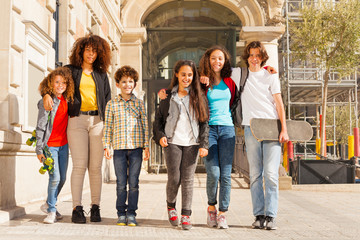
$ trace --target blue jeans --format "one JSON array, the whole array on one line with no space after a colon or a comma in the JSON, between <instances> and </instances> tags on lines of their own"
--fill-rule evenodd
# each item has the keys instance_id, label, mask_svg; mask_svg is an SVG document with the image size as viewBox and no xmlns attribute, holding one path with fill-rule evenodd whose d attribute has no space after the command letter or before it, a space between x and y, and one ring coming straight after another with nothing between
<instances>
[{"instance_id":1,"label":"blue jeans","mask_svg":"<svg viewBox=\"0 0 360 240\"><path fill-rule=\"evenodd\" d=\"M68 144L65 145L60 147L48 147L51 153L54 160L54 170L53 174L49 174L48 193L47 203L49 207L48 207L47 211L50 212L56 212L56 208L55 206L57 201L57 197L59 194L66 180L66 173L67 173L69 153Z\"/></svg>"},{"instance_id":2,"label":"blue jeans","mask_svg":"<svg viewBox=\"0 0 360 240\"><path fill-rule=\"evenodd\" d=\"M233 126L209 125L209 148L208 155L205 160L205 164L207 175L207 185L206 187L209 205L217 205L217 199L218 183L220 179L219 207L219 211L226 212L228 209L230 201L231 183L231 174L235 143L235 131Z\"/></svg>"},{"instance_id":3,"label":"blue jeans","mask_svg":"<svg viewBox=\"0 0 360 240\"><path fill-rule=\"evenodd\" d=\"M272 217L276 217L278 208L278 183L279 173L278 175L281 155L281 144L277 141L266 141L258 142L252 134L249 126L245 126L245 140L247 156L250 170L250 187L252 199L253 211L254 216L263 215ZM263 177L265 180L265 194L264 196L263 181Z\"/></svg>"},{"instance_id":4,"label":"blue jeans","mask_svg":"<svg viewBox=\"0 0 360 240\"><path fill-rule=\"evenodd\" d=\"M142 162L142 158L143 148L138 148L136 149L114 150L114 154L113 158L116 177L116 190L117 194L116 207L118 216L136 216L136 211L138 208L139 186L139 177L141 169ZM127 192L127 182L129 185L129 189ZM128 200L128 205L126 204L126 200Z\"/></svg>"}]
</instances>

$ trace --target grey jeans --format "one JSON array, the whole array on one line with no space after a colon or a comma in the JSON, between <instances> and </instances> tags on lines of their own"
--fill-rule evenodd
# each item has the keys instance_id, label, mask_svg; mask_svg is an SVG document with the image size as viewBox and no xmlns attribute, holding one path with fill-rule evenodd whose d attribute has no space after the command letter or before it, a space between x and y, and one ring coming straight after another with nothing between
<instances>
[{"instance_id":1,"label":"grey jeans","mask_svg":"<svg viewBox=\"0 0 360 240\"><path fill-rule=\"evenodd\" d=\"M167 203L168 207L175 208L178 190L181 184L182 203L182 207L181 214L189 216L191 215L191 207L192 203L193 191L194 176L197 164L199 145L187 146L180 146L172 144L168 144L170 145L164 149L165 158L167 166L168 179L166 189L167 199Z\"/></svg>"}]
</instances>

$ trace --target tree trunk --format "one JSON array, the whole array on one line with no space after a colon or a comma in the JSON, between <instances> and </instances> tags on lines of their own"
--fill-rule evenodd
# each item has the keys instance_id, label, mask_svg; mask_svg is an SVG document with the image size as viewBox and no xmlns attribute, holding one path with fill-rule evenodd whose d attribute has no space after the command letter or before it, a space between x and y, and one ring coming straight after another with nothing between
<instances>
[{"instance_id":1,"label":"tree trunk","mask_svg":"<svg viewBox=\"0 0 360 240\"><path fill-rule=\"evenodd\" d=\"M329 70L326 70L324 76L324 86L322 104L322 113L321 130L320 134L321 142L321 147L320 152L322 156L326 156L326 150L325 133L326 113L328 89L329 74Z\"/></svg>"}]
</instances>

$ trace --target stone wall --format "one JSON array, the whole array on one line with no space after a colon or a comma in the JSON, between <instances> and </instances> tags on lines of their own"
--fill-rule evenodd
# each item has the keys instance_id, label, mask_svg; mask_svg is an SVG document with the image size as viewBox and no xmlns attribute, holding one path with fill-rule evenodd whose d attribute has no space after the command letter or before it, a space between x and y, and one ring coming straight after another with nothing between
<instances>
[{"instance_id":1,"label":"stone wall","mask_svg":"<svg viewBox=\"0 0 360 240\"><path fill-rule=\"evenodd\" d=\"M37 88L42 79L55 68L55 50L53 46L56 40L56 22L53 17L54 13L57 9L57 0L7 0L2 2L0 10L0 26L2 34L0 36L0 156L0 209L7 209L33 201L45 199L47 195L47 175L40 175L38 171L40 164L36 157L33 147L29 147L25 143L31 132L36 127L37 109L36 104L40 98ZM64 65L68 63L68 57L72 46L75 40L90 32L97 34L108 40L113 52L112 65L108 73L111 80L111 85L115 85L112 78L114 72L119 65L119 50L120 40L123 30L120 21L120 0L60 0L58 8L59 20L59 50L58 54L60 62ZM63 190L63 194L70 194L71 161L69 163L67 182ZM115 87L112 93L116 93Z\"/></svg>"}]
</instances>

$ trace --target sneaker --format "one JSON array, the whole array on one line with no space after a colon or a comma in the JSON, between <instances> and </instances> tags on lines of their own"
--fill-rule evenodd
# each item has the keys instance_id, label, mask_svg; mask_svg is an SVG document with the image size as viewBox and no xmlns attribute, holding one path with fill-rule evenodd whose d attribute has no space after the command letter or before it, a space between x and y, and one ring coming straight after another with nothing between
<instances>
[{"instance_id":1,"label":"sneaker","mask_svg":"<svg viewBox=\"0 0 360 240\"><path fill-rule=\"evenodd\" d=\"M266 219L265 228L267 230L276 230L277 228L275 218L267 216L266 215L265 221Z\"/></svg>"},{"instance_id":2,"label":"sneaker","mask_svg":"<svg viewBox=\"0 0 360 240\"><path fill-rule=\"evenodd\" d=\"M265 220L265 216L263 215L259 215L257 216L256 216L255 220L252 225L253 228L258 229L263 229L264 227Z\"/></svg>"},{"instance_id":3,"label":"sneaker","mask_svg":"<svg viewBox=\"0 0 360 240\"><path fill-rule=\"evenodd\" d=\"M172 226L178 226L179 224L179 220L176 209L174 208L168 208L168 216L169 222L170 222Z\"/></svg>"},{"instance_id":4,"label":"sneaker","mask_svg":"<svg viewBox=\"0 0 360 240\"><path fill-rule=\"evenodd\" d=\"M217 216L217 227L220 229L227 229L230 227L227 224L226 218L224 214L221 214Z\"/></svg>"},{"instance_id":5,"label":"sneaker","mask_svg":"<svg viewBox=\"0 0 360 240\"><path fill-rule=\"evenodd\" d=\"M135 216L127 216L127 225L130 226L137 226L137 222Z\"/></svg>"},{"instance_id":6,"label":"sneaker","mask_svg":"<svg viewBox=\"0 0 360 240\"><path fill-rule=\"evenodd\" d=\"M73 210L72 214L72 218L71 219L73 223L86 223L86 219L84 215L84 211L82 206L76 206Z\"/></svg>"},{"instance_id":7,"label":"sneaker","mask_svg":"<svg viewBox=\"0 0 360 240\"><path fill-rule=\"evenodd\" d=\"M52 224L56 222L56 212L49 212L47 216L43 221L43 222L48 224Z\"/></svg>"},{"instance_id":8,"label":"sneaker","mask_svg":"<svg viewBox=\"0 0 360 240\"><path fill-rule=\"evenodd\" d=\"M118 218L117 225L122 226L126 226L127 222L126 216L125 215L123 216L119 216Z\"/></svg>"},{"instance_id":9,"label":"sneaker","mask_svg":"<svg viewBox=\"0 0 360 240\"><path fill-rule=\"evenodd\" d=\"M90 221L93 222L101 222L100 210L98 205L94 204L93 204L91 209L90 210L91 213L90 217Z\"/></svg>"},{"instance_id":10,"label":"sneaker","mask_svg":"<svg viewBox=\"0 0 360 240\"><path fill-rule=\"evenodd\" d=\"M40 206L40 210L45 213L48 214L47 210L49 207L46 201L45 203ZM63 217L56 209L56 220L61 220Z\"/></svg>"},{"instance_id":11,"label":"sneaker","mask_svg":"<svg viewBox=\"0 0 360 240\"><path fill-rule=\"evenodd\" d=\"M217 218L216 220L217 214L217 210L215 209L214 211L210 211L208 207L207 214L207 225L210 227L216 227L217 225Z\"/></svg>"},{"instance_id":12,"label":"sneaker","mask_svg":"<svg viewBox=\"0 0 360 240\"><path fill-rule=\"evenodd\" d=\"M190 230L192 227L192 225L190 221L190 216L182 215L181 220L181 225L183 230Z\"/></svg>"}]
</instances>

